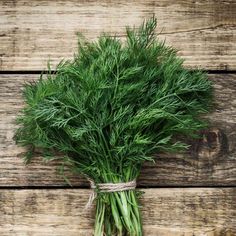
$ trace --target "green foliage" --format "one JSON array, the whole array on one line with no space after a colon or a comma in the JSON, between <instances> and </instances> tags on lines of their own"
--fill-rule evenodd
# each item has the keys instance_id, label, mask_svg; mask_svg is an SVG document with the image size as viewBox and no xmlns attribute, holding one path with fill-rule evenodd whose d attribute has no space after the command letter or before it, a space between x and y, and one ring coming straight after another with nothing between
<instances>
[{"instance_id":1,"label":"green foliage","mask_svg":"<svg viewBox=\"0 0 236 236\"><path fill-rule=\"evenodd\" d=\"M152 19L145 23L137 30L127 28L127 41L123 46L118 38L105 35L101 36L96 42L79 41L79 53L73 61L63 61L58 65L56 74L48 73L45 80L41 77L39 81L27 84L24 90L24 96L26 105L17 121L21 126L17 131L15 136L17 143L43 149L47 153L52 149L62 152L71 159L77 169L99 182L106 181L99 175L104 167L108 173L123 176L122 169L128 166L139 167L144 160L150 160L153 153L163 151L175 151L185 147L185 143L173 142L172 136L176 134L195 135L195 131L203 128L206 123L199 119L199 115L208 111L211 99L212 89L211 83L202 71L190 71L182 67L183 60L176 56L176 52L173 48L165 46L163 42L156 40L154 32L156 25L156 20ZM127 180L136 176L126 176Z\"/></svg>"},{"instance_id":2,"label":"green foliage","mask_svg":"<svg viewBox=\"0 0 236 236\"><path fill-rule=\"evenodd\" d=\"M82 38L79 39L79 52L72 61L63 61L56 67L56 72L41 76L40 80L25 85L23 93L26 105L17 121L20 126L16 133L15 138L18 144L30 147L30 154L35 147L44 150L46 160L56 151L63 153L62 163L70 165L72 169L93 179L96 183L103 182L116 182L132 180L138 176L142 163L146 160L152 160L153 153L178 151L187 148L187 145L179 140L185 136L196 137L196 132L206 126L206 122L199 117L210 109L212 97L212 84L205 73L199 70L191 71L183 67L183 60L176 55L176 50L157 40L155 35L156 19L152 18L136 29L126 28L126 43L121 43L120 39L104 34L95 42L88 42ZM32 155L27 155L28 162Z\"/></svg>"}]
</instances>

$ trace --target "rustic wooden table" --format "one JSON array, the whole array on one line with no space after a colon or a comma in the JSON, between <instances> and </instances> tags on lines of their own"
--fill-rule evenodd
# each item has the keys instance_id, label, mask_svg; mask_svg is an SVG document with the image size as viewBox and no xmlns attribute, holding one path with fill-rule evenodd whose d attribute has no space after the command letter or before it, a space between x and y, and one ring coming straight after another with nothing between
<instances>
[{"instance_id":1,"label":"rustic wooden table","mask_svg":"<svg viewBox=\"0 0 236 236\"><path fill-rule=\"evenodd\" d=\"M210 79L214 82L216 102L216 107L210 116L211 127L202 133L202 138L195 142L189 141L192 145L188 153L180 155L157 155L155 164L146 163L139 180L139 187L144 188L145 193L142 198L142 208L144 232L148 236L204 236L236 235L236 0L200 0L196 1L172 0L106 1L91 0L87 1L75 0L45 1L31 0L0 0L0 169L0 236L51 236L75 236L92 235L93 219L93 208L86 213L83 209L90 193L87 182L79 176L69 176L74 188L67 186L62 178L57 174L56 169L58 163L54 162L49 165L44 165L38 156L27 168L20 157L25 150L16 146L12 139L15 127L14 122L17 113L23 105L20 91L24 82L37 79L41 71L47 69L47 62L49 57L53 68L63 58L71 58L77 47L77 32L83 32L88 39L95 39L103 30L123 38L125 26L142 23L143 18L155 13L159 24L160 38L179 49L179 55L186 59L185 66L191 68L202 68L208 71Z\"/></svg>"}]
</instances>

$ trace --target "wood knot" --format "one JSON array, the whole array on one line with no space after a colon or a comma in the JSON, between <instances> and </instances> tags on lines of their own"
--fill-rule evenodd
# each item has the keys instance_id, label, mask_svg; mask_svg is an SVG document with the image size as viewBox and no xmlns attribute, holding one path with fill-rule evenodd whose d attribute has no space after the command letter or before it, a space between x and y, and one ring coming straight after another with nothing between
<instances>
[{"instance_id":1,"label":"wood knot","mask_svg":"<svg viewBox=\"0 0 236 236\"><path fill-rule=\"evenodd\" d=\"M212 160L218 158L223 155L227 154L228 150L228 142L227 137L223 131L219 129L215 128L213 128L209 130L205 130L201 132L201 137L203 137L197 141L199 142L196 142L196 146L195 150L197 154L198 158L209 160Z\"/></svg>"}]
</instances>

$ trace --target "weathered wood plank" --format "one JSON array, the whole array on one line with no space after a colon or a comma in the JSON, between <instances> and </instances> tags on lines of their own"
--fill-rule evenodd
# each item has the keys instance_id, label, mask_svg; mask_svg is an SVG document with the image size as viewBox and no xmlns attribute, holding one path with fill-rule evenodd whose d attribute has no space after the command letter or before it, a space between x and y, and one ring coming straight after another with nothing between
<instances>
[{"instance_id":1,"label":"weathered wood plank","mask_svg":"<svg viewBox=\"0 0 236 236\"><path fill-rule=\"evenodd\" d=\"M140 1L135 0L129 1L121 0L117 1L97 0L84 1L72 0L66 0L52 1L48 0L40 1L34 0L30 1L22 0L2 0L0 4L0 70L41 70L46 68L48 57L54 66L61 58L70 58L76 50L77 44L77 39L76 32L82 32L88 39L95 39L103 30L122 37L124 34L124 27L127 25L137 25L141 23L144 17L150 17L154 12L159 22L158 32L161 32L160 39L166 38L167 43L174 46L180 50L180 55L186 59L185 65L192 67L201 67L206 69L231 70L236 69L236 19L236 2L233 0L217 1L213 0L187 1L177 0L164 0L156 1L152 0Z\"/></svg>"},{"instance_id":2,"label":"weathered wood plank","mask_svg":"<svg viewBox=\"0 0 236 236\"><path fill-rule=\"evenodd\" d=\"M213 186L217 185L226 186L236 185L236 85L236 74L211 74L210 77L214 82L216 97L216 109L210 116L212 128L204 132L203 138L192 143L192 146L188 153L181 155L160 155L156 157L156 164L146 163L139 180L139 185L144 186ZM65 185L64 181L56 172L57 161L49 164L42 163L41 159L37 158L28 166L24 166L22 159L18 157L22 156L24 149L16 146L12 139L15 127L14 120L18 111L23 105L20 91L22 87L23 82L36 79L39 75L10 75L1 75L0 78L0 186L60 186ZM85 186L86 181L78 176L70 176L71 181L74 186Z\"/></svg>"},{"instance_id":3,"label":"weathered wood plank","mask_svg":"<svg viewBox=\"0 0 236 236\"><path fill-rule=\"evenodd\" d=\"M236 234L236 189L230 188L197 188L191 189L144 189L145 193L141 199L144 231L144 235L151 236L193 236L232 236ZM77 189L76 190L63 189L59 190L1 190L0 195L0 232L2 236L22 235L39 236L43 235L52 236L61 236L63 235L74 236L81 235L88 236L92 235L93 220L94 214L94 207L87 211L83 210L89 196L90 190Z\"/></svg>"}]
</instances>

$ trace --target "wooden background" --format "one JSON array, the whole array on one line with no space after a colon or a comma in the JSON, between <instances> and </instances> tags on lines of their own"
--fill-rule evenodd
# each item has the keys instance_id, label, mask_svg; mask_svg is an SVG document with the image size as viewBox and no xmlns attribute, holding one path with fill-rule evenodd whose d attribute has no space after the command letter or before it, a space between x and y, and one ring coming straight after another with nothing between
<instances>
[{"instance_id":1,"label":"wooden background","mask_svg":"<svg viewBox=\"0 0 236 236\"><path fill-rule=\"evenodd\" d=\"M150 17L154 12L158 20L160 38L179 49L179 55L186 59L185 66L191 68L201 68L209 72L209 77L214 83L217 106L209 117L212 126L202 133L202 138L192 143L190 150L183 155L170 155L156 156L156 164L146 163L139 180L139 188L144 188L145 193L141 199L144 230L145 236L236 236L236 42L236 0L161 0L157 1L147 0L118 0L114 1L102 0L62 0L58 1L44 0L0 0L0 7L0 236L65 236L92 236L93 218L93 208L88 213L83 210L90 192L87 182L79 176L69 176L74 188L67 186L56 171L57 163L43 164L39 156L28 166L24 166L21 156L25 149L17 147L12 140L15 127L14 122L17 113L23 106L20 91L24 82L38 78L41 71L46 69L48 58L54 67L63 58L71 58L77 47L77 32L82 32L88 39L94 39L103 31L123 37L126 25L139 25L145 17Z\"/></svg>"}]
</instances>

